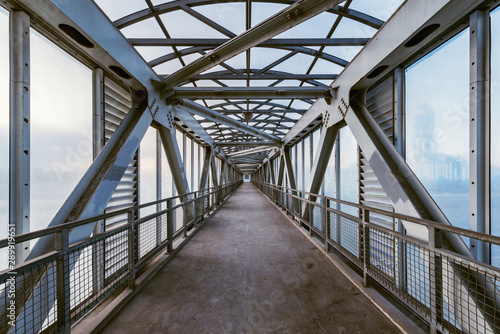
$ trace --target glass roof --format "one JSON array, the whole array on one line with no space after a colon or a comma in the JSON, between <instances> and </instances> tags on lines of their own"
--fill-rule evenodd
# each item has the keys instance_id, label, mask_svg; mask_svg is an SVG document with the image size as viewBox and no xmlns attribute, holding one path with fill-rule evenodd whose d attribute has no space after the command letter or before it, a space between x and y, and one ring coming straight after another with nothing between
<instances>
[{"instance_id":1,"label":"glass roof","mask_svg":"<svg viewBox=\"0 0 500 334\"><path fill-rule=\"evenodd\" d=\"M195 91L206 87L208 92L233 88L241 91L243 95L206 94L203 99L188 98L204 107L226 116L234 122L239 122L281 139L312 104L316 98L291 99L286 93L288 89L315 88L326 87L360 51L367 42L405 0L376 1L370 0L348 0L232 58L197 75L175 87ZM296 0L218 0L213 3L208 0L94 0L144 59L162 79L168 76L219 46L292 4ZM246 142L266 142L262 138L196 115L195 118L215 141ZM268 89L285 92L282 98L265 96ZM253 146L223 147L226 152L250 148ZM265 157L265 151L258 153ZM252 86L252 91L244 90Z\"/></svg>"}]
</instances>

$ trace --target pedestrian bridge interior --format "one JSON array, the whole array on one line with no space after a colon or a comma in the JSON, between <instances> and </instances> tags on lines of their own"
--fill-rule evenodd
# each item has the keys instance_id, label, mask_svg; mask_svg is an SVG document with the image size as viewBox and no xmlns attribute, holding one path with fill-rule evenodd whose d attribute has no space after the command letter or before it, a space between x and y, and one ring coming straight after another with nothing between
<instances>
[{"instance_id":1,"label":"pedestrian bridge interior","mask_svg":"<svg viewBox=\"0 0 500 334\"><path fill-rule=\"evenodd\" d=\"M0 333L285 333L500 333L500 131L500 1L454 0L123 0L0 0L0 222Z\"/></svg>"}]
</instances>

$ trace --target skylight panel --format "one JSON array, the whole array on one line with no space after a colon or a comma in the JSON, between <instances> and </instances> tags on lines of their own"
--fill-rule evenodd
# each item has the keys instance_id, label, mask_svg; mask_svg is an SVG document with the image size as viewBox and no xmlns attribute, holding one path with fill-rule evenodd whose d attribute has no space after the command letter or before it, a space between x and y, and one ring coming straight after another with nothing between
<instances>
[{"instance_id":1,"label":"skylight panel","mask_svg":"<svg viewBox=\"0 0 500 334\"><path fill-rule=\"evenodd\" d=\"M358 22L347 18L343 18L335 31L332 36L332 38L371 38L377 31L377 30L364 24Z\"/></svg>"},{"instance_id":2,"label":"skylight panel","mask_svg":"<svg viewBox=\"0 0 500 334\"><path fill-rule=\"evenodd\" d=\"M360 52L363 47L364 46L327 46L329 47L325 47L324 52L335 56L345 60L349 62Z\"/></svg>"},{"instance_id":3,"label":"skylight panel","mask_svg":"<svg viewBox=\"0 0 500 334\"><path fill-rule=\"evenodd\" d=\"M400 6L405 0L380 1L366 0L354 0L349 7L350 8L361 12L384 21L386 21Z\"/></svg>"},{"instance_id":4,"label":"skylight panel","mask_svg":"<svg viewBox=\"0 0 500 334\"><path fill-rule=\"evenodd\" d=\"M337 15L328 12L324 12L276 36L276 38L325 38L330 30L337 17Z\"/></svg>"},{"instance_id":5,"label":"skylight panel","mask_svg":"<svg viewBox=\"0 0 500 334\"><path fill-rule=\"evenodd\" d=\"M172 38L226 38L228 37L204 23L185 12L180 10L177 11L166 13L160 16L161 19Z\"/></svg>"},{"instance_id":6,"label":"skylight panel","mask_svg":"<svg viewBox=\"0 0 500 334\"><path fill-rule=\"evenodd\" d=\"M336 73L335 74L341 73L340 72L345 68L329 61L327 61L322 59L318 59L315 65L311 71L310 73L313 74Z\"/></svg>"},{"instance_id":7,"label":"skylight panel","mask_svg":"<svg viewBox=\"0 0 500 334\"><path fill-rule=\"evenodd\" d=\"M225 61L225 65L226 64L236 69L245 69L246 67L246 52L243 52Z\"/></svg>"},{"instance_id":8,"label":"skylight panel","mask_svg":"<svg viewBox=\"0 0 500 334\"><path fill-rule=\"evenodd\" d=\"M237 35L245 31L246 6L244 3L240 3L232 2L234 3L212 4L210 5L193 7L193 9L220 25Z\"/></svg>"},{"instance_id":9,"label":"skylight panel","mask_svg":"<svg viewBox=\"0 0 500 334\"><path fill-rule=\"evenodd\" d=\"M173 73L182 68L182 66L180 62L177 58L171 60L167 62L165 62L157 66L153 67L153 70L158 74L164 74L168 75Z\"/></svg>"},{"instance_id":10,"label":"skylight panel","mask_svg":"<svg viewBox=\"0 0 500 334\"><path fill-rule=\"evenodd\" d=\"M147 8L147 3L143 0L123 0L119 1L113 0L94 0L95 2L102 10L108 17L112 22L118 19L128 15Z\"/></svg>"},{"instance_id":11,"label":"skylight panel","mask_svg":"<svg viewBox=\"0 0 500 334\"><path fill-rule=\"evenodd\" d=\"M258 47L251 49L250 64L251 69L261 69L283 57L290 53L290 51L270 48Z\"/></svg>"},{"instance_id":12,"label":"skylight panel","mask_svg":"<svg viewBox=\"0 0 500 334\"><path fill-rule=\"evenodd\" d=\"M165 36L157 22L154 18L151 18L146 20L139 22L121 29L121 31L126 38L164 38Z\"/></svg>"},{"instance_id":13,"label":"skylight panel","mask_svg":"<svg viewBox=\"0 0 500 334\"><path fill-rule=\"evenodd\" d=\"M148 62L149 62L162 56L168 54L173 53L173 49L171 47L159 46L136 46L135 48L144 59Z\"/></svg>"},{"instance_id":14,"label":"skylight panel","mask_svg":"<svg viewBox=\"0 0 500 334\"><path fill-rule=\"evenodd\" d=\"M284 4L268 3L257 3L253 2L252 5L252 9L251 13L252 19L252 27L261 22L267 19L282 10L288 6Z\"/></svg>"},{"instance_id":15,"label":"skylight panel","mask_svg":"<svg viewBox=\"0 0 500 334\"><path fill-rule=\"evenodd\" d=\"M312 62L314 58L311 56L303 54L297 54L292 57L279 64L272 69L274 70L286 72L291 72L295 73L302 74L306 73Z\"/></svg>"}]
</instances>

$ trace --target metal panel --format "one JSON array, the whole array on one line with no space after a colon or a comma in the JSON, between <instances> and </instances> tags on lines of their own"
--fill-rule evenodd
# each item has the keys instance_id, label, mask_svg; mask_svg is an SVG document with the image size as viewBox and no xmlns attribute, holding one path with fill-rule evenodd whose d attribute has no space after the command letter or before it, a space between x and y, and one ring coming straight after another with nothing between
<instances>
[{"instance_id":1,"label":"metal panel","mask_svg":"<svg viewBox=\"0 0 500 334\"><path fill-rule=\"evenodd\" d=\"M391 75L380 83L370 88L366 94L366 107L389 140L394 143L394 91L393 76ZM394 211L392 203L386 194L369 163L367 158L360 148L359 163L360 168L359 183L360 204L388 211ZM376 213L374 213L369 216L371 222L392 229L394 223L393 218Z\"/></svg>"},{"instance_id":2,"label":"metal panel","mask_svg":"<svg viewBox=\"0 0 500 334\"><path fill-rule=\"evenodd\" d=\"M104 126L105 130L104 137L104 142L106 143L118 127L131 107L132 103L131 93L126 89L119 85L109 78L105 76L104 83ZM138 205L138 153L137 151L120 181L107 206L105 212L109 213L128 208ZM105 224L107 229L127 223L127 213L106 219Z\"/></svg>"}]
</instances>

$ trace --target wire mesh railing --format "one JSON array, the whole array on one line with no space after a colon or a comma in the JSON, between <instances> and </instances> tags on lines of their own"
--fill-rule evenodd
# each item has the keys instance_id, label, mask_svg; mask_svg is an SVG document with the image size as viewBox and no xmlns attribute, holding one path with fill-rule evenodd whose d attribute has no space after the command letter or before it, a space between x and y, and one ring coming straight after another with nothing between
<instances>
[{"instance_id":1,"label":"wire mesh railing","mask_svg":"<svg viewBox=\"0 0 500 334\"><path fill-rule=\"evenodd\" d=\"M357 267L363 274L365 284L375 281L429 324L431 333L500 333L500 269L455 252L447 246L446 239L451 234L478 240L489 245L500 245L500 237L481 233L395 213L279 186L254 181L253 183L267 196L290 214L317 239L323 242L326 250L338 252ZM417 238L398 231L396 223L391 226L380 224L376 218L380 215L391 217L393 222L401 221L407 226L418 226L423 233ZM358 212L357 217L343 211Z\"/></svg>"},{"instance_id":2,"label":"wire mesh railing","mask_svg":"<svg viewBox=\"0 0 500 334\"><path fill-rule=\"evenodd\" d=\"M0 272L0 333L70 333L71 326L112 293L128 288L135 288L136 273L152 259L166 250L173 252L181 239L195 232L201 220L230 196L242 182L240 181L225 185L145 204L131 208L83 220L71 222L42 230L0 240L0 249L15 250L15 245L45 237L55 237L54 250L38 257L17 265L11 264L9 268ZM86 225L95 225L104 219L124 214L128 215L128 223L100 232L94 232L90 238L70 245L70 234L74 228ZM140 208L166 208L144 217L137 218Z\"/></svg>"}]
</instances>

